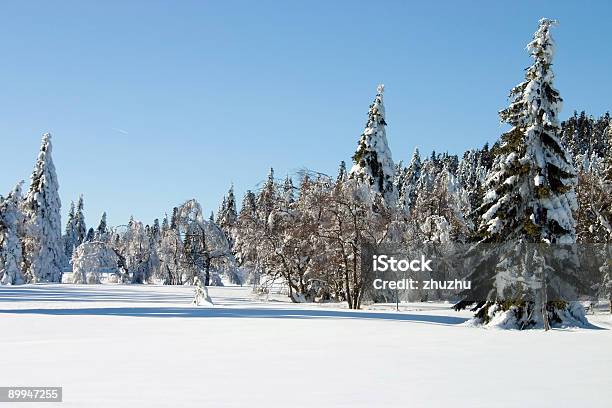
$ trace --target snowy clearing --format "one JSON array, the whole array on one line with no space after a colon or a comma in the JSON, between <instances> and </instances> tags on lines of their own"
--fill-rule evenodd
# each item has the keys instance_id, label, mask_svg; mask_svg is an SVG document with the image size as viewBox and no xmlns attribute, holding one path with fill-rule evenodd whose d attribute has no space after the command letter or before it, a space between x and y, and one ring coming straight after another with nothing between
<instances>
[{"instance_id":1,"label":"snowy clearing","mask_svg":"<svg viewBox=\"0 0 612 408\"><path fill-rule=\"evenodd\" d=\"M598 328L589 329L517 332L467 327L464 323L471 314L453 312L444 304L410 304L399 313L380 305L365 311L349 311L341 305L294 305L282 299L257 300L246 287L210 287L214 308L192 308L193 287L140 285L26 285L10 287L0 286L0 346L2 353L0 376L1 386L64 386L64 402L43 405L50 407L375 407L505 407L528 406L548 407L569 406L608 407L612 396L612 320L605 314L588 317Z\"/></svg>"}]
</instances>

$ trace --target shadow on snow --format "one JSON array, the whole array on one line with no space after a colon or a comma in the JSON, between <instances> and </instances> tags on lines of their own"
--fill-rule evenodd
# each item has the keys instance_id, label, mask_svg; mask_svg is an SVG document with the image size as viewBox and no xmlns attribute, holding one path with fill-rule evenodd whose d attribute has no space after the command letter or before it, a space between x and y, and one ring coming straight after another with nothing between
<instances>
[{"instance_id":1,"label":"shadow on snow","mask_svg":"<svg viewBox=\"0 0 612 408\"><path fill-rule=\"evenodd\" d=\"M29 314L75 316L115 316L172 318L262 318L285 319L348 319L394 321L403 321L444 325L456 325L466 322L466 318L443 316L372 312L325 310L295 309L251 308L213 308L179 307L110 307L106 308L44 309L39 308L33 309L16 309L10 310L0 309L0 314Z\"/></svg>"}]
</instances>

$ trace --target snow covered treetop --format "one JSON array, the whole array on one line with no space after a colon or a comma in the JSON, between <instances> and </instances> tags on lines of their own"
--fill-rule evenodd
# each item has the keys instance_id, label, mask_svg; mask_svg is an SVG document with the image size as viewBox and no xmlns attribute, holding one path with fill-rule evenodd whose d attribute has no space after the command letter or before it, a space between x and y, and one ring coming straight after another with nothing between
<instances>
[{"instance_id":1,"label":"snow covered treetop","mask_svg":"<svg viewBox=\"0 0 612 408\"><path fill-rule=\"evenodd\" d=\"M543 62L550 63L554 55L554 42L550 34L550 27L558 25L558 20L543 18L539 20L539 28L534 34L534 38L527 46L527 48L535 59Z\"/></svg>"},{"instance_id":2,"label":"snow covered treetop","mask_svg":"<svg viewBox=\"0 0 612 408\"><path fill-rule=\"evenodd\" d=\"M385 124L385 108L383 102L384 84L379 84L377 87L377 94L374 102L372 108L373 108L373 112L379 114L382 120L382 123Z\"/></svg>"},{"instance_id":3,"label":"snow covered treetop","mask_svg":"<svg viewBox=\"0 0 612 408\"><path fill-rule=\"evenodd\" d=\"M388 203L392 202L395 198L393 180L395 169L390 150L387 141L385 130L386 123L385 116L385 109L383 99L384 85L380 84L377 88L377 93L375 98L369 109L367 122L364 131L359 140L357 149L353 157L354 164L349 173L350 178L356 178L369 184L375 192L382 194Z\"/></svg>"},{"instance_id":4,"label":"snow covered treetop","mask_svg":"<svg viewBox=\"0 0 612 408\"><path fill-rule=\"evenodd\" d=\"M40 151L37 160L36 166L31 176L31 190L36 190L42 188L38 183L45 182L54 182L51 180L47 180L42 176L47 172L55 173L55 169L51 157L52 150L51 135L50 133L45 133L42 138Z\"/></svg>"},{"instance_id":5,"label":"snow covered treetop","mask_svg":"<svg viewBox=\"0 0 612 408\"><path fill-rule=\"evenodd\" d=\"M51 134L49 133L44 133L42 139L41 143L41 147L38 159L41 161L43 161L45 157L50 155L52 152Z\"/></svg>"},{"instance_id":6,"label":"snow covered treetop","mask_svg":"<svg viewBox=\"0 0 612 408\"><path fill-rule=\"evenodd\" d=\"M500 111L500 119L510 125L527 128L535 123L554 128L558 130L560 126L558 116L562 106L562 99L553 85L554 74L551 68L554 52L554 42L549 29L557 24L556 20L546 19L541 19L537 30L534 34L533 40L526 46L530 54L534 58L534 62L526 71L524 81L511 90L510 97L513 102L507 109Z\"/></svg>"}]
</instances>

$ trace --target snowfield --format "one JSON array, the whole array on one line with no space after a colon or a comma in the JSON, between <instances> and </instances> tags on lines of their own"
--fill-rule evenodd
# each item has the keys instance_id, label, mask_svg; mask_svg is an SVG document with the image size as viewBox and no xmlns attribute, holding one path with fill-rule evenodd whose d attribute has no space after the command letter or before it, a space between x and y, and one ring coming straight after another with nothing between
<instances>
[{"instance_id":1,"label":"snowfield","mask_svg":"<svg viewBox=\"0 0 612 408\"><path fill-rule=\"evenodd\" d=\"M0 286L0 386L64 386L64 403L45 403L44 407L476 407L579 407L609 407L612 400L612 321L609 315L588 316L595 327L587 329L517 332L465 326L470 312L455 313L444 304L408 304L398 313L389 306L380 305L364 311L349 311L341 305L295 305L275 296L267 301L256 298L247 287L210 287L215 308L192 308L193 287L138 285L63 285Z\"/></svg>"}]
</instances>

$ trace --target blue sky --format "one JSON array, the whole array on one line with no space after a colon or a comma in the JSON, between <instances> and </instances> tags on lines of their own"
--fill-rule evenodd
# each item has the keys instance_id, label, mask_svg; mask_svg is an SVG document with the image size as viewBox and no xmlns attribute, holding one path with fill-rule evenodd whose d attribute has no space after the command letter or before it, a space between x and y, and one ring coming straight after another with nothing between
<instances>
[{"instance_id":1,"label":"blue sky","mask_svg":"<svg viewBox=\"0 0 612 408\"><path fill-rule=\"evenodd\" d=\"M256 188L272 165L280 177L307 167L334 175L340 159L349 161L364 125L377 83L384 82L389 142L395 160L408 160L417 145L423 154L433 150L456 153L496 140L503 128L498 124L497 111L506 106L508 91L520 81L530 60L524 48L542 16L559 19L560 25L553 31L557 42L556 85L565 101L562 117L568 117L575 108L598 116L612 107L610 2L515 1L511 2L305 1L257 1L109 1L3 2L0 6L0 79L0 190L5 194L18 179L28 179L38 151L42 132L52 131L64 215L70 201L84 193L88 224L97 224L101 211L108 211L110 224L124 224L131 214L147 223L186 199L196 197L208 211L215 209L232 182L240 199L247 188Z\"/></svg>"}]
</instances>

